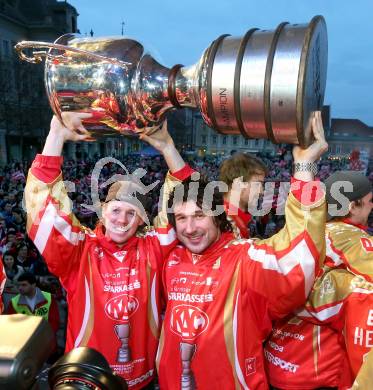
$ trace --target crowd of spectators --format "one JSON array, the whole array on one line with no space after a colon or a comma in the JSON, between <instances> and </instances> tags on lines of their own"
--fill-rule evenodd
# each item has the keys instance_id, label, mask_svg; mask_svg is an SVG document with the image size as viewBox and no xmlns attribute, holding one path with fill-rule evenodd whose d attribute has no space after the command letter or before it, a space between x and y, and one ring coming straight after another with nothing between
<instances>
[{"instance_id":1,"label":"crowd of spectators","mask_svg":"<svg viewBox=\"0 0 373 390\"><path fill-rule=\"evenodd\" d=\"M0 168L0 254L7 276L7 280L3 296L5 307L9 304L10 299L18 293L17 284L17 279L23 272L28 271L35 275L39 286L42 290L51 292L57 300L62 321L58 342L61 352L63 351L66 314L66 302L64 292L57 278L50 274L42 258L26 233L26 217L23 205L23 191L29 166L27 163L13 162ZM72 183L69 195L73 203L74 213L83 224L93 228L97 221L97 216L95 212L83 205L92 205L91 188L92 173L97 161L90 159L78 161L66 159L63 166L63 179ZM162 157L154 156L129 155L120 160L129 173L133 173L137 168L141 168L145 174L140 175L142 181L146 186L159 180L159 183L155 190L149 193L148 213L152 219L156 214L158 209L159 192L167 171L167 167ZM284 149L276 156L258 155L266 164L269 168L267 181L285 182L290 180L292 159L290 150ZM253 218L250 224L251 236L269 237L280 229L284 223L284 217L272 211L265 216ZM184 156L190 165L211 180L218 180L219 166L223 157L210 156L202 158ZM127 174L119 163L111 162L102 167L98 184L100 199L105 197L105 182L115 174ZM349 169L349 161L325 159L319 163L319 176L322 181L336 170ZM373 183L373 172L367 171L369 178ZM369 228L373 235L373 222L371 219Z\"/></svg>"}]
</instances>

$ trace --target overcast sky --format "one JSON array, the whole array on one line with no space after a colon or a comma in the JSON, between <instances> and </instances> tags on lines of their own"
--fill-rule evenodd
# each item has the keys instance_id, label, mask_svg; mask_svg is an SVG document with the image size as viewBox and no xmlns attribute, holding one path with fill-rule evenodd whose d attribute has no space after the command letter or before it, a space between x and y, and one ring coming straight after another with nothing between
<instances>
[{"instance_id":1,"label":"overcast sky","mask_svg":"<svg viewBox=\"0 0 373 390\"><path fill-rule=\"evenodd\" d=\"M77 10L80 15L78 19L78 26L83 36L93 30L95 36L120 35L123 20L125 35L140 41L149 48L161 64L169 66L179 63L190 65L197 61L206 47L221 34L242 35L250 28L273 29L282 21L293 23L305 23L310 21L313 16L320 14L325 17L328 29L329 53L327 83L325 104L331 104L331 113L333 118L356 118L373 127L373 0L367 0L228 0L188 0L184 1L170 0L153 1L149 0L68 0Z\"/></svg>"}]
</instances>

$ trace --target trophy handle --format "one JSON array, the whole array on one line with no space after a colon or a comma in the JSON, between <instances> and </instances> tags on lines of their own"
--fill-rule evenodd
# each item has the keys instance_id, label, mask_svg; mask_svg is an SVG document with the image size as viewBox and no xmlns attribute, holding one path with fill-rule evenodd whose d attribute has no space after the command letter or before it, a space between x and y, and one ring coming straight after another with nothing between
<instances>
[{"instance_id":1,"label":"trophy handle","mask_svg":"<svg viewBox=\"0 0 373 390\"><path fill-rule=\"evenodd\" d=\"M62 62L67 59L62 55L55 55L46 50L33 51L32 56L29 56L24 53L23 50L28 48L35 49L54 49L67 51L72 52L86 56L92 58L96 60L113 64L122 67L127 68L130 63L119 60L115 58L111 58L88 51L77 48L70 46L60 44L45 42L37 41L39 42L31 41L21 41L15 45L15 49L20 58L30 63L36 64L42 62L43 58L47 58L50 60L58 60Z\"/></svg>"}]
</instances>

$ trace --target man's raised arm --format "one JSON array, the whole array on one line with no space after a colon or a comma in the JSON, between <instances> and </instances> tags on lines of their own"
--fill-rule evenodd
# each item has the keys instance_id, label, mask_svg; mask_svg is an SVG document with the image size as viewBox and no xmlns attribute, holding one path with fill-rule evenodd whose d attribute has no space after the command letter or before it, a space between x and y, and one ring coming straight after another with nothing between
<instances>
[{"instance_id":1,"label":"man's raised arm","mask_svg":"<svg viewBox=\"0 0 373 390\"><path fill-rule=\"evenodd\" d=\"M324 193L318 181L314 181L314 166L321 156L327 149L321 119L321 115L318 111L314 116L312 123L312 127L315 139L314 143L305 150L296 145L293 151L295 166L295 171L285 209L286 223L283 229L269 239L256 241L251 244L246 255L249 260L244 272L249 283L256 291L268 299L270 310L273 318L281 318L305 302L325 257L325 233L326 207Z\"/></svg>"}]
</instances>

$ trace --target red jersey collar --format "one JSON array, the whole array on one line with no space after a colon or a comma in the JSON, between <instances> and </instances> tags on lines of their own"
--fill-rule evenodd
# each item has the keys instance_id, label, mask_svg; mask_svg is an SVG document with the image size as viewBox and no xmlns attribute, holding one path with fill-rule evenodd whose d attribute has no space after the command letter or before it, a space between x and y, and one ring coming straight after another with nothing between
<instances>
[{"instance_id":1,"label":"red jersey collar","mask_svg":"<svg viewBox=\"0 0 373 390\"><path fill-rule=\"evenodd\" d=\"M252 218L252 216L251 214L244 211L241 208L237 208L237 206L235 206L227 201L224 201L224 205L227 215L231 216L238 216L246 226L250 222Z\"/></svg>"},{"instance_id":2,"label":"red jersey collar","mask_svg":"<svg viewBox=\"0 0 373 390\"><path fill-rule=\"evenodd\" d=\"M341 220L343 221L341 222L355 226L365 231L369 230L367 225L358 224L351 221L350 219L346 218Z\"/></svg>"},{"instance_id":3,"label":"red jersey collar","mask_svg":"<svg viewBox=\"0 0 373 390\"><path fill-rule=\"evenodd\" d=\"M231 232L223 232L218 240L209 246L205 251L200 254L195 254L187 250L188 256L192 262L197 264L199 262L207 260L216 260L224 246L228 244L231 240L232 242L233 237Z\"/></svg>"},{"instance_id":4,"label":"red jersey collar","mask_svg":"<svg viewBox=\"0 0 373 390\"><path fill-rule=\"evenodd\" d=\"M238 228L242 237L245 238L249 238L249 232L248 225L249 223L252 219L252 215L233 205L226 201L224 201L224 205L227 215L231 218Z\"/></svg>"},{"instance_id":5,"label":"red jersey collar","mask_svg":"<svg viewBox=\"0 0 373 390\"><path fill-rule=\"evenodd\" d=\"M135 235L128 239L124 244L120 245L116 243L112 240L109 237L105 236L104 229L104 225L100 224L96 227L95 232L97 237L101 244L105 247L111 251L116 251L119 249L127 250L136 247L138 242L138 237Z\"/></svg>"}]
</instances>

